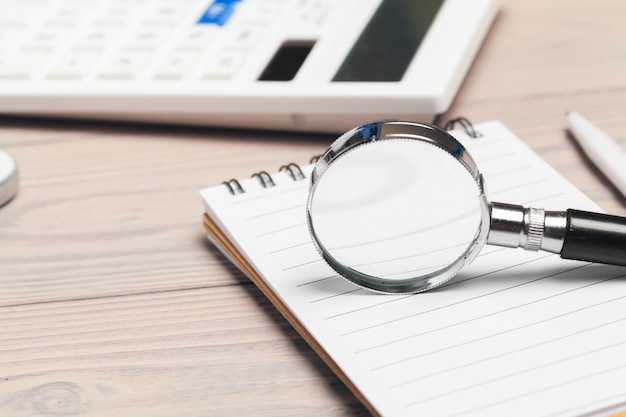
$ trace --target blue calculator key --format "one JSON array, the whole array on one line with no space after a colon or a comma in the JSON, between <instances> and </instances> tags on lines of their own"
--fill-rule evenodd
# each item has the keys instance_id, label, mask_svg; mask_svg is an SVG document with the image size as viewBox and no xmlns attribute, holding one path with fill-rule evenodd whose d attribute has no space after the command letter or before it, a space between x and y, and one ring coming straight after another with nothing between
<instances>
[{"instance_id":1,"label":"blue calculator key","mask_svg":"<svg viewBox=\"0 0 626 417\"><path fill-rule=\"evenodd\" d=\"M235 10L235 5L239 0L214 0L211 4L206 10L196 24L212 24L222 26L226 23Z\"/></svg>"}]
</instances>

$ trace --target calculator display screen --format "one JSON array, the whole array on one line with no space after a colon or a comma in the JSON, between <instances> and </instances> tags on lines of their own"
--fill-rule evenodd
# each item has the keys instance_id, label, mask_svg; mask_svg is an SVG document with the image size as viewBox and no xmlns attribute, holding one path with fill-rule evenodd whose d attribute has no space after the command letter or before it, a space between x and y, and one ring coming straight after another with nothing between
<instances>
[{"instance_id":1,"label":"calculator display screen","mask_svg":"<svg viewBox=\"0 0 626 417\"><path fill-rule=\"evenodd\" d=\"M373 81L392 82L401 80L410 62L426 34L444 0L383 0L352 48L335 75L332 81Z\"/></svg>"}]
</instances>

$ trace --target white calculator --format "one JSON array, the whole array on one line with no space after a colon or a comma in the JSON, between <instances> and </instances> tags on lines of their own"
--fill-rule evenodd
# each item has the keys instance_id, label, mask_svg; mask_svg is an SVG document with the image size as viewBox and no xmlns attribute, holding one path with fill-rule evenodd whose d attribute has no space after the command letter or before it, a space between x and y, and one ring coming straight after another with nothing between
<instances>
[{"instance_id":1,"label":"white calculator","mask_svg":"<svg viewBox=\"0 0 626 417\"><path fill-rule=\"evenodd\" d=\"M428 120L448 109L496 13L498 0L104 0L0 0L0 114L236 127L341 132L368 120L392 117Z\"/></svg>"}]
</instances>

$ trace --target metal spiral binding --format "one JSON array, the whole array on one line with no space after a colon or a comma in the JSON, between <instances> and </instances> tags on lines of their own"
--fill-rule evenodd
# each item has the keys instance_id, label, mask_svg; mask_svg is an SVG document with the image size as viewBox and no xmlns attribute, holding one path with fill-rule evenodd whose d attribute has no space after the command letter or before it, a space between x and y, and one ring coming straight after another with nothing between
<instances>
[{"instance_id":1,"label":"metal spiral binding","mask_svg":"<svg viewBox=\"0 0 626 417\"><path fill-rule=\"evenodd\" d=\"M310 164L314 164L318 162L318 160L323 156L321 155L316 155L312 157L311 158L309 162Z\"/></svg>"},{"instance_id":2,"label":"metal spiral binding","mask_svg":"<svg viewBox=\"0 0 626 417\"><path fill-rule=\"evenodd\" d=\"M446 122L443 129L447 131L453 130L456 124L460 124L468 136L475 139L483 136L482 134L474 129L473 125L467 118L463 117L457 117Z\"/></svg>"},{"instance_id":3,"label":"metal spiral binding","mask_svg":"<svg viewBox=\"0 0 626 417\"><path fill-rule=\"evenodd\" d=\"M221 184L224 184L232 195L243 194L245 191L242 187L238 180L234 179L230 179L232 180L225 181Z\"/></svg>"},{"instance_id":4,"label":"metal spiral binding","mask_svg":"<svg viewBox=\"0 0 626 417\"><path fill-rule=\"evenodd\" d=\"M255 173L250 177L256 177L259 181L261 185L263 188L267 188L272 187L276 185L273 179L270 174L265 171L261 171L257 173Z\"/></svg>"},{"instance_id":5,"label":"metal spiral binding","mask_svg":"<svg viewBox=\"0 0 626 417\"><path fill-rule=\"evenodd\" d=\"M295 163L289 163L280 167L278 171L286 171L293 181L305 180L306 176L299 165ZM262 171L255 173L250 177L257 178L263 188L267 188L274 187L276 184L271 175L265 171ZM235 179L230 179L232 180L222 182L228 189L231 194L234 195L242 194L246 192L241 185L239 181Z\"/></svg>"},{"instance_id":6,"label":"metal spiral binding","mask_svg":"<svg viewBox=\"0 0 626 417\"><path fill-rule=\"evenodd\" d=\"M289 164L281 166L278 171L286 171L293 180L296 181L301 180L305 178L305 176L299 165L294 163L289 163Z\"/></svg>"},{"instance_id":7,"label":"metal spiral binding","mask_svg":"<svg viewBox=\"0 0 626 417\"><path fill-rule=\"evenodd\" d=\"M461 125L466 134L472 138L477 138L482 137L481 133L475 130L471 122L466 117L457 117L446 122L443 129L446 130L453 130L456 124ZM289 163L280 167L278 171L286 171L291 178L295 181L301 180L306 177L298 164L293 163ZM261 171L252 175L252 176L257 178L263 188L269 188L276 185L271 175L265 171ZM230 193L234 195L245 193L245 192L238 180L232 179L222 183L227 186ZM322 155L316 155L311 158L309 163L314 164L320 159Z\"/></svg>"}]
</instances>

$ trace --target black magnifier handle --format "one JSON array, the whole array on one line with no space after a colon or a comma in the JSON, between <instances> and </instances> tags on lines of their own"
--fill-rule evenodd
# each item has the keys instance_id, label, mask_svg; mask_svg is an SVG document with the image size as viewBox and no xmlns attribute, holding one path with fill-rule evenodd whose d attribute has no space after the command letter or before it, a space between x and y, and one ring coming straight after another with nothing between
<instances>
[{"instance_id":1,"label":"black magnifier handle","mask_svg":"<svg viewBox=\"0 0 626 417\"><path fill-rule=\"evenodd\" d=\"M570 209L566 210L567 223L561 257L565 259L583 260L587 261L626 266L626 218L622 217L598 213Z\"/></svg>"},{"instance_id":2,"label":"black magnifier handle","mask_svg":"<svg viewBox=\"0 0 626 417\"><path fill-rule=\"evenodd\" d=\"M486 243L508 247L520 247L532 251L543 250L559 254L565 259L579 260L617 265L626 266L626 218L617 216L571 209L564 211L546 211L542 209L502 203L492 202L490 206L491 215L489 236Z\"/></svg>"}]
</instances>

